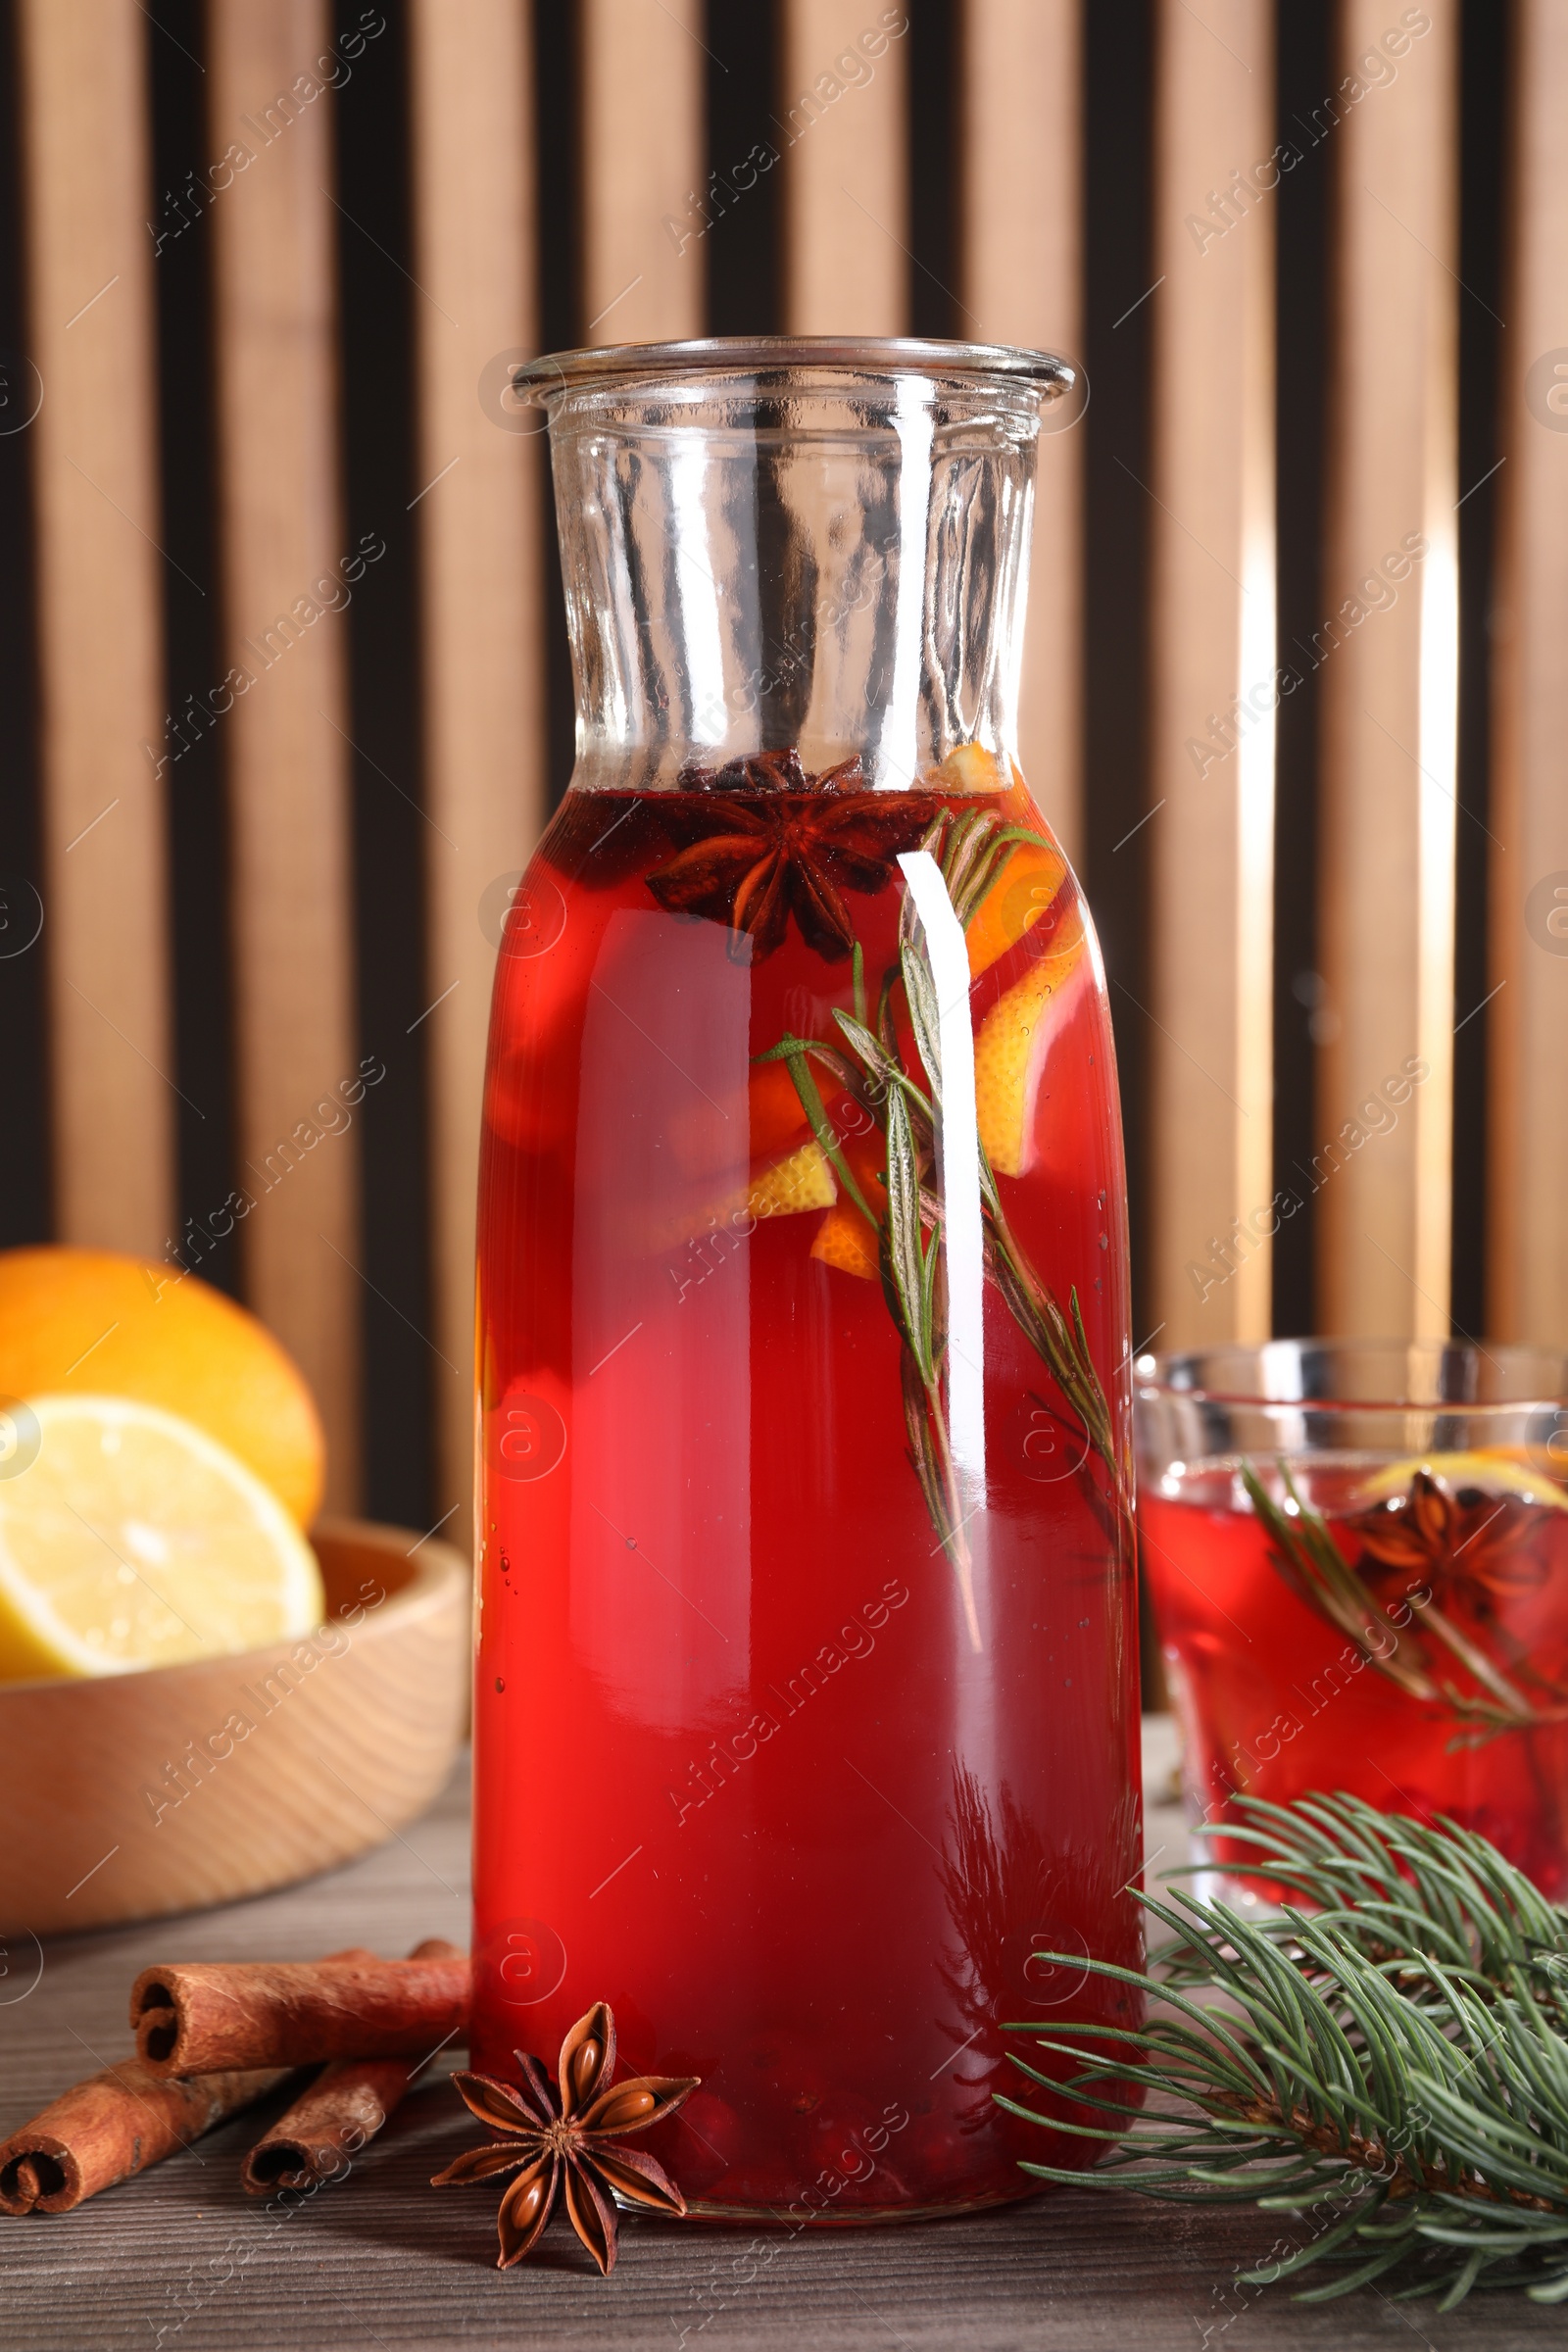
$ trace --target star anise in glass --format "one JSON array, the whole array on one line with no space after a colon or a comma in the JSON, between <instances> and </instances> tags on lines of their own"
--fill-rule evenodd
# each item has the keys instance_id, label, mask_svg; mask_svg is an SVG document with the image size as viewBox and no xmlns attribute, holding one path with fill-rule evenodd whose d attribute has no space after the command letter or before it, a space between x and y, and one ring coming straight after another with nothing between
<instances>
[{"instance_id":1,"label":"star anise in glass","mask_svg":"<svg viewBox=\"0 0 1568 2352\"><path fill-rule=\"evenodd\" d=\"M1344 1527L1361 1545L1360 1569L1377 1583L1396 1584L1400 1594L1424 1582L1440 1605L1449 1597L1468 1604L1480 1617L1489 1616L1497 1600L1537 1588L1549 1573L1549 1562L1536 1540L1563 1516L1555 1507L1531 1502L1523 1496L1465 1487L1450 1494L1425 1468L1415 1471L1407 1493L1348 1517Z\"/></svg>"},{"instance_id":2,"label":"star anise in glass","mask_svg":"<svg viewBox=\"0 0 1568 2352\"><path fill-rule=\"evenodd\" d=\"M685 844L671 861L648 875L648 886L662 907L728 922L735 960L760 960L783 942L791 909L807 942L828 961L842 960L851 955L856 936L842 891L877 892L886 884L899 853L915 848L939 805L927 794L865 791L858 756L808 776L793 748L729 762L717 771L692 764L680 773L681 797L667 805L665 830Z\"/></svg>"},{"instance_id":3,"label":"star anise in glass","mask_svg":"<svg viewBox=\"0 0 1568 2352\"><path fill-rule=\"evenodd\" d=\"M542 2236L563 2184L568 2219L604 2276L610 2274L617 2255L614 2196L664 2214L683 2215L687 2208L680 2190L651 2155L614 2144L619 2135L641 2131L676 2111L698 2084L699 2079L641 2077L611 2086L616 2057L612 2012L601 2001L576 2023L563 2042L558 2060L559 2095L539 2058L516 2051L526 2090L475 2074L457 2072L452 2081L474 2116L510 2136L466 2152L433 2179L432 2185L460 2184L516 2174L501 2199L498 2267L512 2267L529 2254Z\"/></svg>"}]
</instances>

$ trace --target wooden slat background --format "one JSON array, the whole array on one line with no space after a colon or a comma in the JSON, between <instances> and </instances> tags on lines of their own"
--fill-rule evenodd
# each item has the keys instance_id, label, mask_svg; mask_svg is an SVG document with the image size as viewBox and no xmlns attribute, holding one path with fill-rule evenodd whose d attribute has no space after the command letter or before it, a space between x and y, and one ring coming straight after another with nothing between
<instances>
[{"instance_id":1,"label":"wooden slat background","mask_svg":"<svg viewBox=\"0 0 1568 2352\"><path fill-rule=\"evenodd\" d=\"M31 433L42 758L43 894L52 1016L51 1098L59 1237L159 1254L174 1221L173 1113L163 783L143 745L161 741L162 688L151 253L139 225L149 136L143 21L131 0L85 12L28 0L16 24L28 205L29 349L44 394ZM32 387L20 369L13 395L31 407Z\"/></svg>"},{"instance_id":2,"label":"wooden slat background","mask_svg":"<svg viewBox=\"0 0 1568 2352\"><path fill-rule=\"evenodd\" d=\"M353 556L346 543L338 431L332 120L325 97L303 101L294 85L327 50L332 28L326 0L284 0L261 10L242 0L215 0L209 12L209 127L215 156L236 145L254 156L214 206L214 283L223 565L221 637L235 703L225 721L234 872L232 906L240 1182L256 1201L243 1222L248 1299L296 1354L320 1402L328 1439L328 1503L346 1509L359 1494L360 1400L356 1131L333 1135L317 1107L356 1077L346 664L337 609Z\"/></svg>"},{"instance_id":3,"label":"wooden slat background","mask_svg":"<svg viewBox=\"0 0 1568 2352\"><path fill-rule=\"evenodd\" d=\"M1568 1086L1563 1077L1568 1019L1568 643L1561 621L1568 609L1568 189L1560 165L1564 92L1568 89L1568 19L1552 0L1527 0L1518 13L1516 148L1508 201L1514 260L1507 295L1502 428L1504 531L1498 581L1498 660L1494 716L1496 771L1494 824L1503 850L1493 865L1493 1031L1491 1294L1494 1328L1504 1338L1552 1342L1568 1327L1568 1217L1563 1214L1564 1172L1568 1167Z\"/></svg>"},{"instance_id":4,"label":"wooden slat background","mask_svg":"<svg viewBox=\"0 0 1568 2352\"><path fill-rule=\"evenodd\" d=\"M1044 444L1022 724L1024 763L1104 916L1137 1152L1138 1331L1195 1344L1275 1328L1270 1254L1311 1250L1320 1329L1444 1332L1456 1265L1499 1334L1568 1342L1568 1243L1561 1214L1568 853L1562 620L1568 494L1568 219L1554 148L1568 94L1568 39L1554 5L1342 0L1321 90L1289 83L1278 0L929 0L909 11L832 0L572 0L564 15L516 0L5 2L22 215L0 282L7 420L30 361L45 399L0 459L24 470L37 689L0 765L15 813L5 906L31 881L45 905L38 1001L0 953L0 1014L19 1005L17 1111L0 1173L0 1243L41 1238L33 1178L52 1170L52 1234L161 1253L214 1211L191 1169L220 1163L256 1205L201 1267L248 1296L302 1358L328 1412L336 1501L466 1524L474 1147L493 936L479 903L519 867L564 778L559 588L540 438L499 394L508 352L731 329L975 335L1098 355L1087 416ZM1279 443L1281 324L1307 294L1276 262L1311 172L1325 187L1326 310L1312 420L1327 449L1317 574L1330 651L1280 633L1275 483L1300 457ZM200 598L216 673L256 673L209 730L227 834L193 884L167 755L192 687L166 645L173 597ZM1280 665L1320 717L1315 865L1276 870L1274 723L1261 683ZM170 437L172 324L203 365L213 465ZM183 1009L204 995L232 1008L233 1135L195 1046ZM1091 708L1087 679L1142 714L1147 760L1095 774L1085 740L1137 742ZM1460 253L1465 220L1506 191L1508 263L1480 283ZM168 547L176 491L214 515L214 576L197 580ZM1312 1167L1280 1159L1276 1074L1311 1099ZM355 583L356 614L320 610L353 548L350 508L384 548ZM394 1076L338 1134L319 1110L368 1058ZM191 889L227 898L220 972L192 951ZM1457 556L1470 495L1501 511L1495 567ZM1459 370L1474 304L1498 325L1496 381ZM384 938L368 873L401 872L414 934ZM1276 911L1310 896L1316 968L1276 948ZM1486 1099L1485 1220L1452 1212ZM1427 551L1374 610L1358 587L1414 531ZM1376 1130L1359 1107L1409 1057L1428 1073ZM413 717L402 758L364 740L392 687ZM1496 482L1458 479L1477 417L1495 419ZM1478 43L1501 44L1511 113L1488 115ZM367 793L402 795L407 838L368 838ZM1461 966L1490 958L1487 1003L1454 1002L1457 904ZM1491 753L1465 753L1455 713L1491 701ZM202 240L202 269L176 279L162 249L169 233ZM1296 1194L1300 1218L1271 1249L1269 1201ZM368 304L384 323L376 373L356 338ZM1465 670L1494 597L1496 660Z\"/></svg>"},{"instance_id":5,"label":"wooden slat background","mask_svg":"<svg viewBox=\"0 0 1568 2352\"><path fill-rule=\"evenodd\" d=\"M784 180L784 328L795 334L898 334L907 330L907 179L910 167L905 130L904 94L907 66L907 32L887 40L881 55L868 56L856 37L877 16L852 0L791 0L783 11L781 86L777 97Z\"/></svg>"},{"instance_id":6,"label":"wooden slat background","mask_svg":"<svg viewBox=\"0 0 1568 2352\"><path fill-rule=\"evenodd\" d=\"M700 261L662 226L666 217L680 221L705 193L706 168L703 120L704 12L698 0L666 0L656 10L644 0L584 0L580 24L582 156L582 296L585 341L607 344L697 336L704 332L704 282Z\"/></svg>"},{"instance_id":7,"label":"wooden slat background","mask_svg":"<svg viewBox=\"0 0 1568 2352\"><path fill-rule=\"evenodd\" d=\"M1153 594L1157 619L1152 658L1152 1003L1154 1134L1181 1143L1162 1162L1152 1226L1156 1284L1151 1305L1165 1346L1268 1336L1270 1238L1232 1243L1232 1218L1251 1219L1271 1199L1270 1175L1274 601L1273 220L1267 194L1232 194L1231 167L1247 173L1271 152L1271 12L1262 0L1213 0L1201 19L1182 0L1161 0L1156 76L1155 357ZM1201 1298L1186 1266L1210 1257L1210 1237L1236 1253L1237 1271ZM1212 188L1228 191L1231 221L1201 220Z\"/></svg>"},{"instance_id":8,"label":"wooden slat background","mask_svg":"<svg viewBox=\"0 0 1568 2352\"><path fill-rule=\"evenodd\" d=\"M1381 47L1388 13L1380 0L1347 0L1338 60L1346 79L1367 54L1381 54L1398 79L1367 91L1339 128L1336 365L1324 607L1349 620L1345 639L1324 656L1323 969L1332 1035L1325 1040L1318 1097L1321 1133L1335 1137L1388 1087L1409 1057L1427 1069L1394 1130L1372 1136L1324 1186L1320 1299L1327 1328L1370 1335L1409 1329L1431 1337L1448 1331L1449 1182L1451 1164L1457 655L1457 179L1453 169L1458 20L1457 0L1434 0L1428 30L1395 61ZM1401 581L1388 578L1411 535L1428 549Z\"/></svg>"},{"instance_id":9,"label":"wooden slat background","mask_svg":"<svg viewBox=\"0 0 1568 2352\"><path fill-rule=\"evenodd\" d=\"M494 354L535 346L533 190L525 168L532 95L526 15L511 0L418 0L412 21L419 479L415 493L423 602L427 940L431 1202L432 1389L443 1508L460 1501L447 1536L462 1542L467 1530L467 1476L472 1445L471 1354L477 1127L494 949L475 912L493 881L521 869L548 804L543 717L540 473L530 433L500 431L474 391ZM476 77L471 61L482 56L491 70Z\"/></svg>"},{"instance_id":10,"label":"wooden slat background","mask_svg":"<svg viewBox=\"0 0 1568 2352\"><path fill-rule=\"evenodd\" d=\"M960 83L960 300L956 331L973 339L1082 352L1081 239L1081 32L1075 0L972 0L964 23L966 57ZM1020 713L1021 761L1034 793L1070 858L1079 859L1083 848L1081 742L1082 598L1080 594L1083 435L1081 421L1042 440Z\"/></svg>"}]
</instances>

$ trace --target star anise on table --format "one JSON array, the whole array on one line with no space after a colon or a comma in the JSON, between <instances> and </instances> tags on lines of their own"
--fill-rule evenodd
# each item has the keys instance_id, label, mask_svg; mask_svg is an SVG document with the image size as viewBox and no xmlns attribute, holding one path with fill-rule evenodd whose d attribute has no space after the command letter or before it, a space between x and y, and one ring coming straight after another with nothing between
<instances>
[{"instance_id":1,"label":"star anise on table","mask_svg":"<svg viewBox=\"0 0 1568 2352\"><path fill-rule=\"evenodd\" d=\"M474 2116L510 2136L467 2151L433 2178L432 2185L461 2184L516 2174L501 2199L498 2267L512 2267L534 2251L564 2184L567 2217L603 2275L609 2276L617 2256L614 2195L663 2214L684 2215L687 2206L680 2190L651 2155L614 2144L620 2134L639 2132L676 2111L701 2080L640 2077L611 2086L616 2057L612 2012L601 2001L576 2023L563 2042L558 2060L559 2095L539 2058L516 2051L527 2090L470 2073L457 2072L451 2080Z\"/></svg>"},{"instance_id":2,"label":"star anise on table","mask_svg":"<svg viewBox=\"0 0 1568 2352\"><path fill-rule=\"evenodd\" d=\"M716 770L692 765L681 771L682 800L665 814L666 829L685 844L671 861L648 875L648 888L664 908L727 922L736 960L760 960L782 945L792 907L806 941L827 960L841 961L852 954L856 933L842 894L846 888L871 893L883 888L900 853L916 847L939 805L927 794L866 791L858 756L813 775L806 773L793 748L733 761Z\"/></svg>"},{"instance_id":3,"label":"star anise on table","mask_svg":"<svg viewBox=\"0 0 1568 2352\"><path fill-rule=\"evenodd\" d=\"M1553 1507L1533 1503L1519 1495L1464 1487L1451 1494L1424 1469L1416 1470L1407 1493L1354 1514L1344 1522L1347 1532L1361 1544L1361 1571L1377 1578L1379 1570L1399 1581L1400 1589L1424 1581L1440 1604L1448 1594L1468 1602L1480 1615L1489 1615L1496 1599L1537 1588L1549 1573L1549 1562L1537 1546L1537 1538L1563 1515Z\"/></svg>"}]
</instances>

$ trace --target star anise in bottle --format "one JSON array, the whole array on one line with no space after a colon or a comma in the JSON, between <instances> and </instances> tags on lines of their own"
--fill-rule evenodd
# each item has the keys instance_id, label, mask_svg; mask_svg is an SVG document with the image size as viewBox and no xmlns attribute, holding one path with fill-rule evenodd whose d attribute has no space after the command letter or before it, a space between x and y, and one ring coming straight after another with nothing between
<instances>
[{"instance_id":1,"label":"star anise in bottle","mask_svg":"<svg viewBox=\"0 0 1568 2352\"><path fill-rule=\"evenodd\" d=\"M1342 1524L1362 1548L1358 1567L1375 1582L1396 1585L1400 1595L1424 1583L1440 1605L1449 1597L1468 1605L1478 1616L1488 1617L1499 1599L1537 1588L1549 1573L1549 1563L1536 1540L1562 1515L1555 1507L1534 1503L1520 1495L1465 1487L1451 1494L1423 1468L1413 1474L1408 1492L1350 1516Z\"/></svg>"},{"instance_id":2,"label":"star anise in bottle","mask_svg":"<svg viewBox=\"0 0 1568 2352\"><path fill-rule=\"evenodd\" d=\"M728 922L735 960L760 960L781 946L792 908L806 942L827 960L843 960L852 953L856 933L842 894L846 888L871 893L885 886L899 853L915 848L938 806L929 794L866 792L858 756L812 775L806 774L794 748L735 760L716 770L691 765L681 773L682 796L666 812L666 830L685 843L674 859L648 876L648 886L662 907Z\"/></svg>"},{"instance_id":3,"label":"star anise in bottle","mask_svg":"<svg viewBox=\"0 0 1568 2352\"><path fill-rule=\"evenodd\" d=\"M641 2131L676 2111L700 2080L641 2077L611 2086L616 2057L612 2012L601 2001L576 2023L563 2042L558 2060L559 2095L540 2060L530 2054L515 2052L527 2090L474 2074L458 2072L452 2080L472 2114L509 2136L466 2151L433 2179L432 2185L461 2184L514 2174L499 2208L500 2268L512 2267L531 2253L542 2235L563 2185L568 2220L606 2277L617 2258L615 2196L664 2214L683 2215L687 2208L680 2190L651 2155L614 2144L621 2134Z\"/></svg>"}]
</instances>

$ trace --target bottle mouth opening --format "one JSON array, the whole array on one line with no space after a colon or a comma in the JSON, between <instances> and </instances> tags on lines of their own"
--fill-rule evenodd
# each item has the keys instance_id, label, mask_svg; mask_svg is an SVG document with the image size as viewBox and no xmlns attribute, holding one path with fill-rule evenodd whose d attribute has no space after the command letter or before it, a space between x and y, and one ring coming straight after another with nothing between
<instances>
[{"instance_id":1,"label":"bottle mouth opening","mask_svg":"<svg viewBox=\"0 0 1568 2352\"><path fill-rule=\"evenodd\" d=\"M1059 357L1024 348L919 338L768 337L713 338L574 350L541 356L512 371L511 388L518 403L548 408L553 398L575 390L743 377L753 379L814 377L862 385L912 376L964 388L1001 384L1030 389L1043 408L1065 400L1079 380L1075 367Z\"/></svg>"}]
</instances>

